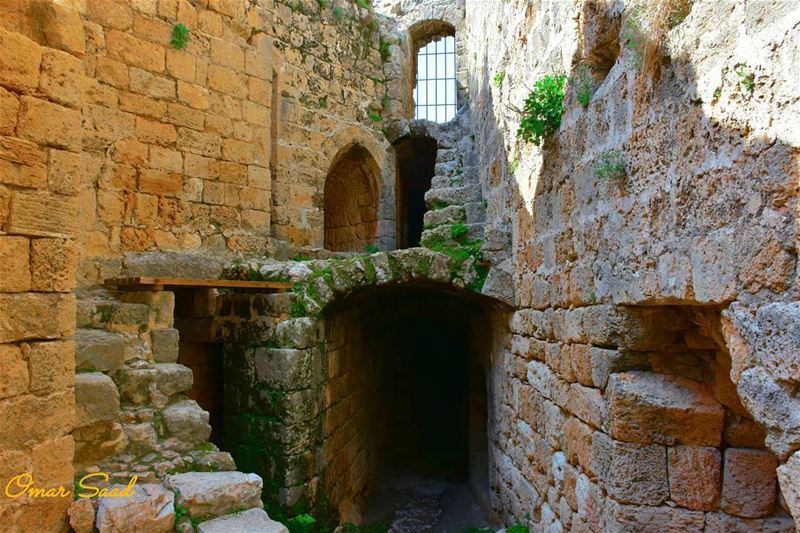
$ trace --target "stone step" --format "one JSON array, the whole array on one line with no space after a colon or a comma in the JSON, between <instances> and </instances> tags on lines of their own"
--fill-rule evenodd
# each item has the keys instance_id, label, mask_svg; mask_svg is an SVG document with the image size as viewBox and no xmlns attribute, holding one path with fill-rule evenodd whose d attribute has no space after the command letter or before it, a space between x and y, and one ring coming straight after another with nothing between
<instances>
[{"instance_id":1,"label":"stone step","mask_svg":"<svg viewBox=\"0 0 800 533\"><path fill-rule=\"evenodd\" d=\"M126 367L114 373L113 377L118 386L122 403L135 405L148 404L153 407L160 408L167 406L173 396L190 390L193 382L192 370L185 366L174 363L162 363L160 364L149 364L140 368Z\"/></svg>"},{"instance_id":2,"label":"stone step","mask_svg":"<svg viewBox=\"0 0 800 533\"><path fill-rule=\"evenodd\" d=\"M446 188L455 186L459 186L463 184L463 177L459 175L460 176L453 176L444 175L440 176L434 176L431 181L431 189L440 188Z\"/></svg>"},{"instance_id":3,"label":"stone step","mask_svg":"<svg viewBox=\"0 0 800 533\"><path fill-rule=\"evenodd\" d=\"M426 206L430 209L438 203L449 205L462 205L469 202L480 201L480 190L477 184L463 185L465 186L430 189L425 194L425 200Z\"/></svg>"},{"instance_id":4,"label":"stone step","mask_svg":"<svg viewBox=\"0 0 800 533\"><path fill-rule=\"evenodd\" d=\"M461 166L459 161L454 160L447 162L441 163L437 162L435 166L434 174L438 176L441 175L454 176L461 173Z\"/></svg>"},{"instance_id":5,"label":"stone step","mask_svg":"<svg viewBox=\"0 0 800 533\"><path fill-rule=\"evenodd\" d=\"M76 332L75 338L76 342L76 370L88 370L111 371L118 370L123 367L125 354L125 342L123 334L94 329L79 328Z\"/></svg>"},{"instance_id":6,"label":"stone step","mask_svg":"<svg viewBox=\"0 0 800 533\"><path fill-rule=\"evenodd\" d=\"M240 472L192 472L168 476L165 481L165 485L176 493L176 500L178 504L187 510L190 517L195 518L212 518L224 515L239 509L260 508L264 507L260 498L263 485L261 477L255 474L247 474Z\"/></svg>"},{"instance_id":7,"label":"stone step","mask_svg":"<svg viewBox=\"0 0 800 533\"><path fill-rule=\"evenodd\" d=\"M452 205L441 209L431 210L427 211L424 215L424 225L425 229L431 229L445 224L450 225L457 223L463 223L466 219L466 212L464 206L458 205Z\"/></svg>"},{"instance_id":8,"label":"stone step","mask_svg":"<svg viewBox=\"0 0 800 533\"><path fill-rule=\"evenodd\" d=\"M458 150L451 148L441 148L437 150L436 163L445 163L457 160L459 154Z\"/></svg>"},{"instance_id":9,"label":"stone step","mask_svg":"<svg viewBox=\"0 0 800 533\"><path fill-rule=\"evenodd\" d=\"M469 224L465 226L469 229L467 233L456 238L452 237L452 225L443 225L432 229L424 230L421 237L421 242L423 246L430 246L435 242L443 243L447 246L457 246L466 242L482 239L484 226L481 224Z\"/></svg>"},{"instance_id":10,"label":"stone step","mask_svg":"<svg viewBox=\"0 0 800 533\"><path fill-rule=\"evenodd\" d=\"M255 508L237 513L220 517L213 520L200 523L197 528L197 533L288 533L288 529L283 524L271 519L263 509Z\"/></svg>"},{"instance_id":11,"label":"stone step","mask_svg":"<svg viewBox=\"0 0 800 533\"><path fill-rule=\"evenodd\" d=\"M155 533L166 533L173 530L176 516L173 493L158 484L135 484L132 496L116 497L99 497L95 525L99 533L115 533L125 531L145 531ZM118 494L127 487L123 485L112 485L111 489L117 489ZM73 505L77 508L82 500L77 500ZM72 524L76 531L83 531L76 526ZM90 515L89 509L84 509L85 514Z\"/></svg>"}]
</instances>

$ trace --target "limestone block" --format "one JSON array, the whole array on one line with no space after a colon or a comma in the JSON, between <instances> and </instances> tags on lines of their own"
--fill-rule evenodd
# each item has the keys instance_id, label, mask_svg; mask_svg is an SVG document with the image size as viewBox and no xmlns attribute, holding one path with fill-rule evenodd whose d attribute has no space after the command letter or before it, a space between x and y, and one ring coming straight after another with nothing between
<instances>
[{"instance_id":1,"label":"limestone block","mask_svg":"<svg viewBox=\"0 0 800 533\"><path fill-rule=\"evenodd\" d=\"M567 401L567 409L582 420L596 428L602 427L605 415L606 407L602 394L599 390L574 383L570 386Z\"/></svg>"},{"instance_id":2,"label":"limestone block","mask_svg":"<svg viewBox=\"0 0 800 533\"><path fill-rule=\"evenodd\" d=\"M80 57L84 54L85 46L85 35L83 21L78 11L70 7L56 3L48 3L37 6L44 11L42 31L46 44L50 47L66 51Z\"/></svg>"},{"instance_id":3,"label":"limestone block","mask_svg":"<svg viewBox=\"0 0 800 533\"><path fill-rule=\"evenodd\" d=\"M280 523L271 519L263 509L249 509L249 510L222 517L199 524L197 529L198 533L232 533L245 532L254 533L288 533L288 529Z\"/></svg>"},{"instance_id":4,"label":"limestone block","mask_svg":"<svg viewBox=\"0 0 800 533\"><path fill-rule=\"evenodd\" d=\"M573 464L579 465L589 474L594 475L592 468L592 456L591 452L593 431L591 427L574 417L569 417L563 425L565 451L569 461Z\"/></svg>"},{"instance_id":5,"label":"limestone block","mask_svg":"<svg viewBox=\"0 0 800 533\"><path fill-rule=\"evenodd\" d=\"M32 289L36 291L69 292L75 289L78 264L78 254L74 240L50 239L45 239L32 239L31 244L31 257Z\"/></svg>"},{"instance_id":6,"label":"limestone block","mask_svg":"<svg viewBox=\"0 0 800 533\"><path fill-rule=\"evenodd\" d=\"M17 95L6 90L0 87L0 135L13 135L14 131L16 127L19 104L19 100ZM6 181L4 176L3 181Z\"/></svg>"},{"instance_id":7,"label":"limestone block","mask_svg":"<svg viewBox=\"0 0 800 533\"><path fill-rule=\"evenodd\" d=\"M16 448L30 445L31 442L42 442L55 436L69 433L73 428L75 417L75 394L71 389L43 396L24 394L0 401L0 410L5 414L0 419L0 432L3 436L5 445L9 448Z\"/></svg>"},{"instance_id":8,"label":"limestone block","mask_svg":"<svg viewBox=\"0 0 800 533\"><path fill-rule=\"evenodd\" d=\"M252 353L258 382L275 389L290 389L309 388L313 385L311 375L311 370L313 361L312 352L308 350L256 348Z\"/></svg>"},{"instance_id":9,"label":"limestone block","mask_svg":"<svg viewBox=\"0 0 800 533\"><path fill-rule=\"evenodd\" d=\"M23 353L26 357L30 370L30 390L35 392L53 391L70 387L74 384L75 360L75 341L51 341L26 344L23 345Z\"/></svg>"},{"instance_id":10,"label":"limestone block","mask_svg":"<svg viewBox=\"0 0 800 533\"><path fill-rule=\"evenodd\" d=\"M69 524L76 533L92 533L94 528L95 512L92 501L93 500L84 498L85 499L78 499L72 502L68 510L69 520Z\"/></svg>"},{"instance_id":11,"label":"limestone block","mask_svg":"<svg viewBox=\"0 0 800 533\"><path fill-rule=\"evenodd\" d=\"M609 495L620 503L629 503L654 506L659 505L669 498L666 448L659 445L637 445L613 440L601 432L597 432L593 435L591 453L592 469L604 484Z\"/></svg>"},{"instance_id":12,"label":"limestone block","mask_svg":"<svg viewBox=\"0 0 800 533\"><path fill-rule=\"evenodd\" d=\"M123 425L123 430L128 441L128 446L127 450L132 453L146 454L158 450L158 436L154 427L151 423L147 422L133 424L127 424Z\"/></svg>"},{"instance_id":13,"label":"limestone block","mask_svg":"<svg viewBox=\"0 0 800 533\"><path fill-rule=\"evenodd\" d=\"M70 294L25 293L15 294L6 294L0 293L0 309L5 310L0 316L0 343L31 339L52 339L72 335L75 330L75 296Z\"/></svg>"},{"instance_id":14,"label":"limestone block","mask_svg":"<svg viewBox=\"0 0 800 533\"><path fill-rule=\"evenodd\" d=\"M759 449L764 448L766 431L761 425L749 418L741 418L730 415L726 417L723 439L726 444L732 447L751 448Z\"/></svg>"},{"instance_id":15,"label":"limestone block","mask_svg":"<svg viewBox=\"0 0 800 533\"><path fill-rule=\"evenodd\" d=\"M147 330L150 322L150 309L146 304L126 303L114 303L111 316L107 326L109 330L117 332L133 334L138 334Z\"/></svg>"},{"instance_id":16,"label":"limestone block","mask_svg":"<svg viewBox=\"0 0 800 533\"><path fill-rule=\"evenodd\" d=\"M610 375L606 393L608 412L606 423L610 434L616 439L630 442L649 443L653 442L670 445L677 443L716 447L720 444L724 419L724 410L704 386L683 377L636 371Z\"/></svg>"},{"instance_id":17,"label":"limestone block","mask_svg":"<svg viewBox=\"0 0 800 533\"><path fill-rule=\"evenodd\" d=\"M31 279L29 261L29 251L30 247L29 240L23 237L4 236L0 236L0 262L3 266L3 274L0 278L0 292L24 292L29 290L31 286Z\"/></svg>"},{"instance_id":18,"label":"limestone block","mask_svg":"<svg viewBox=\"0 0 800 533\"><path fill-rule=\"evenodd\" d=\"M721 472L721 454L716 448L687 446L677 446L668 449L668 460L669 480L671 499L679 505L688 509L706 511L716 509L719 499Z\"/></svg>"},{"instance_id":19,"label":"limestone block","mask_svg":"<svg viewBox=\"0 0 800 533\"><path fill-rule=\"evenodd\" d=\"M32 92L38 87L40 65L42 56L42 49L37 43L18 33L8 31L0 28L0 84L24 92Z\"/></svg>"},{"instance_id":20,"label":"limestone block","mask_svg":"<svg viewBox=\"0 0 800 533\"><path fill-rule=\"evenodd\" d=\"M121 297L122 301L129 303L137 303L147 305L150 309L150 329L163 328L171 328L174 320L174 315L175 297L173 292L167 291L137 291L125 293ZM188 264L185 277L191 277L191 273L187 271L191 268ZM177 273L172 274L177 277L182 277ZM153 275L168 275L163 273Z\"/></svg>"},{"instance_id":21,"label":"limestone block","mask_svg":"<svg viewBox=\"0 0 800 533\"><path fill-rule=\"evenodd\" d=\"M82 132L81 112L33 97L23 96L20 100L20 107L18 119L17 132L19 136L43 144L64 148L73 151L81 150Z\"/></svg>"},{"instance_id":22,"label":"limestone block","mask_svg":"<svg viewBox=\"0 0 800 533\"><path fill-rule=\"evenodd\" d=\"M26 360L23 358L21 349L17 346L12 344L2 344L0 347L0 399L18 395L28 391L29 381L28 366Z\"/></svg>"},{"instance_id":23,"label":"limestone block","mask_svg":"<svg viewBox=\"0 0 800 533\"><path fill-rule=\"evenodd\" d=\"M80 106L85 83L85 79L82 68L82 62L68 53L55 50L47 49L42 56L40 88L45 95L52 101L71 107L76 107Z\"/></svg>"},{"instance_id":24,"label":"limestone block","mask_svg":"<svg viewBox=\"0 0 800 533\"><path fill-rule=\"evenodd\" d=\"M8 222L8 231L27 235L49 237L70 237L76 233L77 223L77 200L73 197L51 194L42 191L38 192L16 191L13 196L13 200ZM41 213L47 213L48 217L43 217Z\"/></svg>"},{"instance_id":25,"label":"limestone block","mask_svg":"<svg viewBox=\"0 0 800 533\"><path fill-rule=\"evenodd\" d=\"M209 424L209 413L201 408L194 400L184 400L171 405L162 412L164 421L170 434L177 437L181 440L188 443L195 443L207 441L211 433L211 427Z\"/></svg>"},{"instance_id":26,"label":"limestone block","mask_svg":"<svg viewBox=\"0 0 800 533\"><path fill-rule=\"evenodd\" d=\"M275 331L275 342L281 347L303 349L313 347L317 341L317 328L314 320L306 317L285 320L277 324Z\"/></svg>"},{"instance_id":27,"label":"limestone block","mask_svg":"<svg viewBox=\"0 0 800 533\"><path fill-rule=\"evenodd\" d=\"M647 506L624 505L609 499L605 509L606 531L617 533L640 533L646 531L662 531L679 532L702 531L704 524L704 513L697 511L693 511L665 506L651 507Z\"/></svg>"},{"instance_id":28,"label":"limestone block","mask_svg":"<svg viewBox=\"0 0 800 533\"><path fill-rule=\"evenodd\" d=\"M223 515L235 509L248 508L263 508L260 497L263 484L261 477L255 474L247 474L239 472L194 472L169 476L165 482L166 486L178 492L178 502L187 508L192 517L207 517Z\"/></svg>"},{"instance_id":29,"label":"limestone block","mask_svg":"<svg viewBox=\"0 0 800 533\"><path fill-rule=\"evenodd\" d=\"M771 514L776 498L777 479L776 475L777 459L767 451L741 448L729 448L725 450L722 488L721 509L727 513L746 518L759 518Z\"/></svg>"},{"instance_id":30,"label":"limestone block","mask_svg":"<svg viewBox=\"0 0 800 533\"><path fill-rule=\"evenodd\" d=\"M113 371L121 369L124 363L125 347L123 336L119 333L115 333L107 331L81 328L76 331L76 369L83 370Z\"/></svg>"},{"instance_id":31,"label":"limestone block","mask_svg":"<svg viewBox=\"0 0 800 533\"><path fill-rule=\"evenodd\" d=\"M163 47L157 44L142 40L128 33L114 30L106 31L106 40L109 57L143 69L155 72L163 72L165 65L165 51Z\"/></svg>"},{"instance_id":32,"label":"limestone block","mask_svg":"<svg viewBox=\"0 0 800 533\"><path fill-rule=\"evenodd\" d=\"M800 520L800 452L795 452L786 463L777 468L777 473L781 491L788 507L795 520Z\"/></svg>"},{"instance_id":33,"label":"limestone block","mask_svg":"<svg viewBox=\"0 0 800 533\"><path fill-rule=\"evenodd\" d=\"M114 421L120 418L120 407L118 390L111 378L100 372L80 373L75 376L76 423L76 427L88 426L101 421Z\"/></svg>"},{"instance_id":34,"label":"limestone block","mask_svg":"<svg viewBox=\"0 0 800 533\"><path fill-rule=\"evenodd\" d=\"M796 533L795 522L789 517L783 516L760 519L747 519L729 515L721 512L716 512L712 513L706 513L704 533L711 533Z\"/></svg>"},{"instance_id":35,"label":"limestone block","mask_svg":"<svg viewBox=\"0 0 800 533\"><path fill-rule=\"evenodd\" d=\"M132 533L142 531L150 533L166 533L172 531L175 524L174 496L172 492L157 484L137 484L134 488L134 495L127 497L111 497L99 498L96 521L96 526L100 533ZM111 488L124 489L125 485L112 485Z\"/></svg>"},{"instance_id":36,"label":"limestone block","mask_svg":"<svg viewBox=\"0 0 800 533\"><path fill-rule=\"evenodd\" d=\"M179 353L179 333L177 329L171 328L164 329L152 330L150 334L151 338L151 346L154 360L158 363L173 363L177 362Z\"/></svg>"},{"instance_id":37,"label":"limestone block","mask_svg":"<svg viewBox=\"0 0 800 533\"><path fill-rule=\"evenodd\" d=\"M138 405L146 403L154 407L164 407L168 404L171 397L179 393L187 391L192 388L193 376L191 369L182 365L170 363L155 364L150 367L137 369L127 368L117 372L114 377L119 386L120 396L123 403Z\"/></svg>"}]
</instances>

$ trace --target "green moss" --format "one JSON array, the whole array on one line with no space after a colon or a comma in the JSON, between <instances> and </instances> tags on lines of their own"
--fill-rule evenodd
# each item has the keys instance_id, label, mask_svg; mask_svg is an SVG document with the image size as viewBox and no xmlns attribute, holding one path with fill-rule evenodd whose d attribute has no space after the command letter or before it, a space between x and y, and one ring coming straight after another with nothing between
<instances>
[{"instance_id":1,"label":"green moss","mask_svg":"<svg viewBox=\"0 0 800 533\"><path fill-rule=\"evenodd\" d=\"M391 44L388 40L385 40L381 35L379 42L379 51L382 61L385 62L389 60L391 56L390 48Z\"/></svg>"},{"instance_id":2,"label":"green moss","mask_svg":"<svg viewBox=\"0 0 800 533\"><path fill-rule=\"evenodd\" d=\"M457 240L461 239L469 233L469 228L466 224L460 223L455 223L450 228L450 235L452 239Z\"/></svg>"},{"instance_id":3,"label":"green moss","mask_svg":"<svg viewBox=\"0 0 800 533\"><path fill-rule=\"evenodd\" d=\"M451 205L447 203L439 200L435 200L431 205L431 209L434 210L438 210L443 209Z\"/></svg>"},{"instance_id":4,"label":"green moss","mask_svg":"<svg viewBox=\"0 0 800 533\"><path fill-rule=\"evenodd\" d=\"M382 121L382 118L380 114L375 112L370 112L369 114L368 112L368 117L372 122L377 123Z\"/></svg>"}]
</instances>

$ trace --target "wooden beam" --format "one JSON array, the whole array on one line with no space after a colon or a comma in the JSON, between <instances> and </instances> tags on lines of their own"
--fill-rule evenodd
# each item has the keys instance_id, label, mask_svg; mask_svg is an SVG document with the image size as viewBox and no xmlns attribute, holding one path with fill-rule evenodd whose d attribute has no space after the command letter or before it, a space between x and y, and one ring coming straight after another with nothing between
<instances>
[{"instance_id":1,"label":"wooden beam","mask_svg":"<svg viewBox=\"0 0 800 533\"><path fill-rule=\"evenodd\" d=\"M159 291L165 288L225 288L259 290L270 292L279 292L288 290L292 288L292 283L280 281L257 281L187 278L154 277L140 276L141 277L118 278L107 279L104 283L106 287L118 290L139 291Z\"/></svg>"}]
</instances>

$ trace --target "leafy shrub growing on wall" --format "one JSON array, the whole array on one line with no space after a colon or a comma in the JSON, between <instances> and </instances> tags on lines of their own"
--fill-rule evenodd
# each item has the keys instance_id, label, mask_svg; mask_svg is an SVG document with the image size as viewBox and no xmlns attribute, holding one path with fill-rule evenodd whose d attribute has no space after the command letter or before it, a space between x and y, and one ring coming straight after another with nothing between
<instances>
[{"instance_id":1,"label":"leafy shrub growing on wall","mask_svg":"<svg viewBox=\"0 0 800 533\"><path fill-rule=\"evenodd\" d=\"M495 87L500 88L502 85L505 77L505 73L506 72L502 71L496 73L493 78L493 83Z\"/></svg>"},{"instance_id":2,"label":"leafy shrub growing on wall","mask_svg":"<svg viewBox=\"0 0 800 533\"><path fill-rule=\"evenodd\" d=\"M179 50L185 49L187 45L190 35L188 28L183 24L183 23L179 23L174 25L171 32L171 36L170 45Z\"/></svg>"},{"instance_id":3,"label":"leafy shrub growing on wall","mask_svg":"<svg viewBox=\"0 0 800 533\"><path fill-rule=\"evenodd\" d=\"M576 92L576 96L578 101L582 107L587 108L591 100L592 94L593 79L587 64L583 63L578 68L572 79L571 84Z\"/></svg>"},{"instance_id":4,"label":"leafy shrub growing on wall","mask_svg":"<svg viewBox=\"0 0 800 533\"><path fill-rule=\"evenodd\" d=\"M517 135L526 141L540 146L544 137L556 131L560 126L563 107L564 91L566 76L562 75L548 75L537 81L525 102Z\"/></svg>"}]
</instances>

